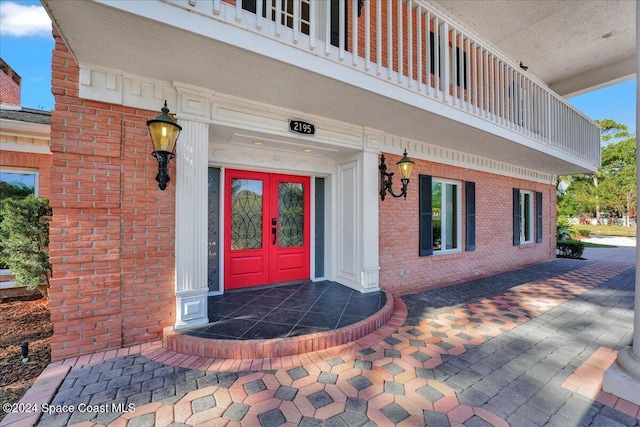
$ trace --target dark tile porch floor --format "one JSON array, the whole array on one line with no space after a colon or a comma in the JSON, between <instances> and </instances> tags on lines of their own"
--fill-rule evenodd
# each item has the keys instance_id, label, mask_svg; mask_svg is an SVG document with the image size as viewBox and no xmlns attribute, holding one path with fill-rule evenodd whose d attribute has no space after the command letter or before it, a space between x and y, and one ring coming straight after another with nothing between
<instances>
[{"instance_id":1,"label":"dark tile porch floor","mask_svg":"<svg viewBox=\"0 0 640 427\"><path fill-rule=\"evenodd\" d=\"M377 292L364 294L335 282L327 281L319 281L264 288L228 292L223 295L208 297L209 323L201 326L182 329L177 332L187 335L212 339L230 339L239 340L284 338L326 331L343 327L360 321L374 314L386 304L386 296L384 292Z\"/></svg>"}]
</instances>

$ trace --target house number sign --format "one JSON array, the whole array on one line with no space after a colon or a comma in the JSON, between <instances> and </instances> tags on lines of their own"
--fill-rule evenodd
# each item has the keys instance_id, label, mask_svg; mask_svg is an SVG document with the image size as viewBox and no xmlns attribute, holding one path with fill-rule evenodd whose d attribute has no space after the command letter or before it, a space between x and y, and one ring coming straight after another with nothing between
<instances>
[{"instance_id":1,"label":"house number sign","mask_svg":"<svg viewBox=\"0 0 640 427\"><path fill-rule=\"evenodd\" d=\"M289 130L294 133L297 133L307 135L315 135L315 125L299 120L295 120L291 119L289 122Z\"/></svg>"}]
</instances>

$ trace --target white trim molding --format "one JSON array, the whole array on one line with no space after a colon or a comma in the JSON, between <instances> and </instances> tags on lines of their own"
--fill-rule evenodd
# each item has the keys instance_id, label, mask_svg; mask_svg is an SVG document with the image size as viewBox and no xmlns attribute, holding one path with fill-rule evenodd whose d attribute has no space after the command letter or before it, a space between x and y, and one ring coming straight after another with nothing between
<instances>
[{"instance_id":1,"label":"white trim molding","mask_svg":"<svg viewBox=\"0 0 640 427\"><path fill-rule=\"evenodd\" d=\"M164 82L87 64L80 64L81 74L79 97L88 99L155 111L164 99L168 100L171 109L180 118L200 120L217 125L229 126L248 132L266 134L275 139L292 137L285 125L289 118L305 119L316 124L316 134L312 137L296 136L298 141L316 146L337 147L359 151L364 149L384 151L401 154L403 148L407 147L411 157L491 173L545 183L555 183L555 175L513 165L422 141L413 140L355 125L219 93L212 90L178 82Z\"/></svg>"},{"instance_id":2,"label":"white trim molding","mask_svg":"<svg viewBox=\"0 0 640 427\"><path fill-rule=\"evenodd\" d=\"M430 144L425 142L396 137L391 135L386 135L384 139L381 151L389 152L395 154L401 155L406 147L411 158L420 159L442 164L505 176L536 182L555 185L557 176L555 175L533 170L486 158Z\"/></svg>"},{"instance_id":3,"label":"white trim molding","mask_svg":"<svg viewBox=\"0 0 640 427\"><path fill-rule=\"evenodd\" d=\"M33 123L4 119L0 119L0 148L4 151L24 152L38 154L51 154L50 147L50 125L46 124Z\"/></svg>"}]
</instances>

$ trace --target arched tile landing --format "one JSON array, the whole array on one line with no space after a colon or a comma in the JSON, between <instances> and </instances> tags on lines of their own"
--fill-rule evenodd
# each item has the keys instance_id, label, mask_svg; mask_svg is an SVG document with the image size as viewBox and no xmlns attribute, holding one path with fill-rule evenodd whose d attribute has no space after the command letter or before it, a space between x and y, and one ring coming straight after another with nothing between
<instances>
[{"instance_id":1,"label":"arched tile landing","mask_svg":"<svg viewBox=\"0 0 640 427\"><path fill-rule=\"evenodd\" d=\"M189 335L182 330L175 331L173 327L164 328L163 348L174 351L179 353L217 359L262 359L288 356L324 350L334 347L354 342L375 332L386 325L394 314L394 299L392 293L382 291L383 295L386 299L384 305L372 315L354 323L337 328L323 331L280 338L250 339L234 339L212 338Z\"/></svg>"}]
</instances>

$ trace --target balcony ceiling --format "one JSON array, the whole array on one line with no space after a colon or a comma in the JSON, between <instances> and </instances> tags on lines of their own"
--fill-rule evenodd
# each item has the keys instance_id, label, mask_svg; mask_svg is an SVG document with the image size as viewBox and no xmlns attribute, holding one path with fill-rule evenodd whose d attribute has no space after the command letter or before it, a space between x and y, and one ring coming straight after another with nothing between
<instances>
[{"instance_id":1,"label":"balcony ceiling","mask_svg":"<svg viewBox=\"0 0 640 427\"><path fill-rule=\"evenodd\" d=\"M630 78L636 73L636 40L635 17L637 1L633 0L602 1L568 0L496 0L488 1L466 0L433 0L435 4L444 12L497 47L509 57L528 66L530 72L543 80L556 92L564 96L581 93Z\"/></svg>"}]
</instances>

